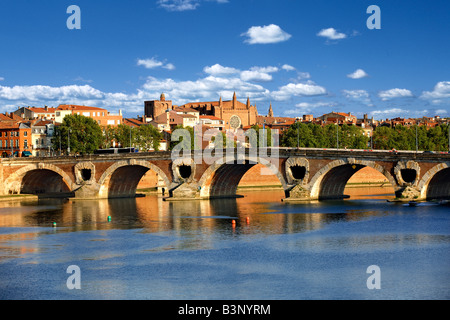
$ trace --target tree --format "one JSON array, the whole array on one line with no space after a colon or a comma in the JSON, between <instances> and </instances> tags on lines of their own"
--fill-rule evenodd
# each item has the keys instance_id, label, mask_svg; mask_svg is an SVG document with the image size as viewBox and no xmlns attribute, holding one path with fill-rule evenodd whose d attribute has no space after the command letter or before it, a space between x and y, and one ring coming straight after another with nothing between
<instances>
[{"instance_id":1,"label":"tree","mask_svg":"<svg viewBox=\"0 0 450 320\"><path fill-rule=\"evenodd\" d=\"M151 149L157 151L159 150L160 142L162 135L153 125L142 125L132 129L132 136L134 136L134 139L132 143L133 146L138 148L141 150L147 151Z\"/></svg>"},{"instance_id":2,"label":"tree","mask_svg":"<svg viewBox=\"0 0 450 320\"><path fill-rule=\"evenodd\" d=\"M102 130L96 121L89 117L78 115L68 115L63 119L63 123L55 128L55 135L52 140L54 150L59 150L60 145L59 144L61 140L61 145L62 153L70 147L70 153L75 154L91 154L100 147L103 141L103 135Z\"/></svg>"}]
</instances>

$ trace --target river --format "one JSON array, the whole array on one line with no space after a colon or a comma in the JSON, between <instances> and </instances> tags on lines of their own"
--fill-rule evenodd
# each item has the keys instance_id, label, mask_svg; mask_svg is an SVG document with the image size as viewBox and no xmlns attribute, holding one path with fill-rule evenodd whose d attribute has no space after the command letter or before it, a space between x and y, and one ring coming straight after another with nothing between
<instances>
[{"instance_id":1,"label":"river","mask_svg":"<svg viewBox=\"0 0 450 320\"><path fill-rule=\"evenodd\" d=\"M232 300L367 299L450 299L450 207L422 202L416 207L386 201L391 195L383 194L383 188L360 189L354 188L350 200L301 203L282 203L283 191L240 191L244 198L207 201L168 202L155 195L130 199L118 199L91 201L53 200L0 202L0 299L71 299ZM80 289L70 289L68 285L68 266L77 266ZM378 288L369 289L369 282L379 284ZM369 266L378 266L378 272L368 270Z\"/></svg>"}]
</instances>

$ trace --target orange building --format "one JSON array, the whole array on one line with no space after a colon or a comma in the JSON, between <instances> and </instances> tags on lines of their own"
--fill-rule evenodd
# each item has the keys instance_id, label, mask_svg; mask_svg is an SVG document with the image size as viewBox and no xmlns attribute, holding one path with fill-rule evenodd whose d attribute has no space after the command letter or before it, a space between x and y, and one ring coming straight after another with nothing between
<instances>
[{"instance_id":1,"label":"orange building","mask_svg":"<svg viewBox=\"0 0 450 320\"><path fill-rule=\"evenodd\" d=\"M55 122L62 123L65 116L68 115L74 115L76 114L92 118L101 126L105 127L109 125L112 126L116 126L122 124L123 118L120 110L118 114L112 114L105 109L94 107L74 105L61 105L56 108L55 115Z\"/></svg>"},{"instance_id":2,"label":"orange building","mask_svg":"<svg viewBox=\"0 0 450 320\"><path fill-rule=\"evenodd\" d=\"M0 124L0 151L2 157L9 157L13 155L21 157L25 152L26 154L31 153L32 147L31 128L27 124L21 123L5 122L1 121Z\"/></svg>"}]
</instances>

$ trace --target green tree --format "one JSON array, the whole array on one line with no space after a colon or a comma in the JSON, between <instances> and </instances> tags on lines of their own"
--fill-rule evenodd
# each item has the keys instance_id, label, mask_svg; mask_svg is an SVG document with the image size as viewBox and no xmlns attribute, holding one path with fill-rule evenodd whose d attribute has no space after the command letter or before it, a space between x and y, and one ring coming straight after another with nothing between
<instances>
[{"instance_id":1,"label":"green tree","mask_svg":"<svg viewBox=\"0 0 450 320\"><path fill-rule=\"evenodd\" d=\"M79 115L68 115L63 119L63 123L55 128L55 135L52 141L53 147L55 150L59 150L61 140L61 147L63 154L70 146L70 154L91 154L100 147L103 141L103 133L101 128L96 121L91 118Z\"/></svg>"},{"instance_id":2,"label":"green tree","mask_svg":"<svg viewBox=\"0 0 450 320\"><path fill-rule=\"evenodd\" d=\"M272 132L270 128L266 126L265 127L264 129L259 127L258 125L254 125L250 128L254 130L248 132L247 135L248 135L248 139L250 143L255 140L257 145L251 147L271 147L272 145ZM265 146L263 143L264 140L266 141ZM263 140L262 141L263 137L264 135L265 139Z\"/></svg>"},{"instance_id":3,"label":"green tree","mask_svg":"<svg viewBox=\"0 0 450 320\"><path fill-rule=\"evenodd\" d=\"M132 145L142 150L147 151L151 149L158 151L160 145L160 141L162 138L162 134L152 125L142 125L132 129L132 136L134 136L134 141L132 141Z\"/></svg>"}]
</instances>

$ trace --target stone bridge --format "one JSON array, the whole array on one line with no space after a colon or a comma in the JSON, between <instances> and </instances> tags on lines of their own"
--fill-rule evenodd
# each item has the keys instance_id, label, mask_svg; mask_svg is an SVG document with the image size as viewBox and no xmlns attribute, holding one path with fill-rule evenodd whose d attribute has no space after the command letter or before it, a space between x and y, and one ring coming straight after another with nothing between
<instances>
[{"instance_id":1,"label":"stone bridge","mask_svg":"<svg viewBox=\"0 0 450 320\"><path fill-rule=\"evenodd\" d=\"M268 149L258 155L249 148L240 153L236 150L214 154L214 158L201 157L204 153L196 151L174 160L170 152L94 155L77 157L29 158L1 159L0 166L0 195L17 194L36 194L44 196L61 196L85 199L135 197L138 183L148 170L156 172L166 191L167 200L210 199L214 198L235 197L239 181L248 170L257 164L261 164L269 169L279 180L285 191L286 201L341 199L345 197L344 192L345 185L352 175L364 167L371 167L384 175L394 188L398 199L415 200L450 199L450 154L445 153L433 154L410 152L391 152L381 151L321 149Z\"/></svg>"}]
</instances>

